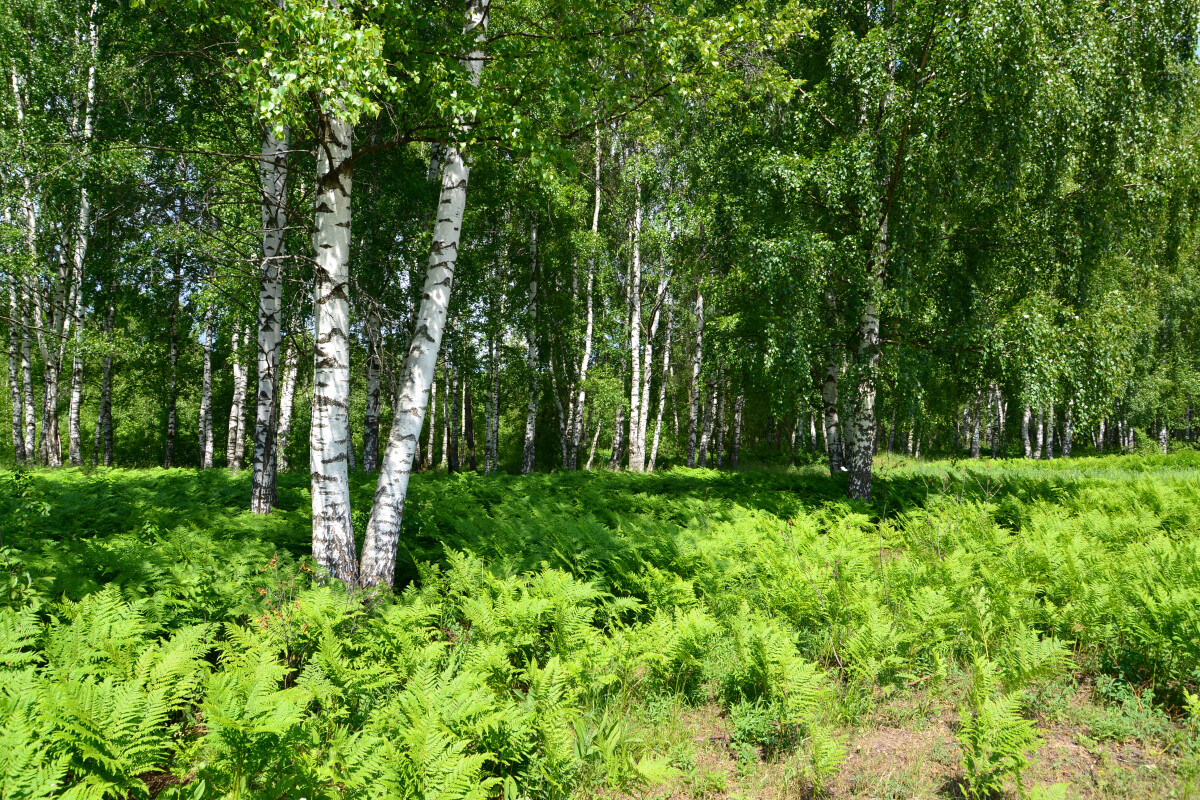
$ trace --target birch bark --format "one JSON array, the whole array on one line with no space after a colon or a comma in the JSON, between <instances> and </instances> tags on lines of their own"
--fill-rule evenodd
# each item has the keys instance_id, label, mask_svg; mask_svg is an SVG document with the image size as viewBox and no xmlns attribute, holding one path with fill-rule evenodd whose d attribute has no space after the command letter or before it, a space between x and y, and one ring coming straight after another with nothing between
<instances>
[{"instance_id":1,"label":"birch bark","mask_svg":"<svg viewBox=\"0 0 1200 800\"><path fill-rule=\"evenodd\" d=\"M655 468L660 443L663 415L666 401L670 370L670 360L673 330L673 321L671 295L667 294L665 301L665 312L667 323L663 354L660 387L653 440L647 470L653 472Z\"/></svg>"},{"instance_id":2,"label":"birch bark","mask_svg":"<svg viewBox=\"0 0 1200 800\"><path fill-rule=\"evenodd\" d=\"M83 124L83 155L80 174L80 198L73 256L74 260L72 275L73 309L72 313L75 329L75 350L72 361L72 378L68 414L69 459L72 466L82 465L81 444L81 416L84 366L82 347L82 336L84 309L82 291L85 262L90 239L91 205L88 190L88 173L93 126L98 48L98 38L96 18L98 4L93 2L88 15L88 35L89 57Z\"/></svg>"},{"instance_id":3,"label":"birch bark","mask_svg":"<svg viewBox=\"0 0 1200 800\"><path fill-rule=\"evenodd\" d=\"M1033 456L1032 446L1030 436L1030 427L1032 419L1032 412L1029 404L1025 404L1023 411L1022 424L1022 440L1024 451L1024 457L1031 460Z\"/></svg>"},{"instance_id":4,"label":"birch bark","mask_svg":"<svg viewBox=\"0 0 1200 800\"><path fill-rule=\"evenodd\" d=\"M350 373L349 320L349 251L351 240L351 209L352 175L349 164L352 152L352 127L341 119L337 109L324 110L317 127L317 187L313 241L315 253L314 308L315 321L312 414L310 433L310 463L314 561L333 578L352 586L358 585L358 567L351 517L348 453L350 443L349 420Z\"/></svg>"},{"instance_id":5,"label":"birch bark","mask_svg":"<svg viewBox=\"0 0 1200 800\"><path fill-rule=\"evenodd\" d=\"M583 410L586 399L585 383L591 359L593 337L594 315L593 297L595 268L595 254L589 254L586 286L586 316L583 352L578 373L579 377L579 386L575 403L576 414L573 426L569 470L577 467L578 453L585 430L583 423ZM601 144L599 124L594 126L595 147L594 180L594 196L592 222L593 247L598 239L598 230L601 201L600 181L601 175Z\"/></svg>"},{"instance_id":6,"label":"birch bark","mask_svg":"<svg viewBox=\"0 0 1200 800\"><path fill-rule=\"evenodd\" d=\"M263 131L259 169L262 230L262 261L260 266L257 326L257 389L252 461L252 482L251 513L267 514L274 508L277 498L276 475L277 471L279 358L282 330L283 261L286 243L287 213L286 186L289 136L286 127L278 137L272 127L266 126Z\"/></svg>"},{"instance_id":7,"label":"birch bark","mask_svg":"<svg viewBox=\"0 0 1200 800\"><path fill-rule=\"evenodd\" d=\"M641 377L643 356L640 338L642 325L642 318L640 237L642 216L640 177L635 166L634 201L634 215L630 233L631 255L629 292L630 296L630 357L631 377L629 431L629 471L642 472L644 468L644 433L645 427L642 403L643 390Z\"/></svg>"},{"instance_id":8,"label":"birch bark","mask_svg":"<svg viewBox=\"0 0 1200 800\"><path fill-rule=\"evenodd\" d=\"M199 439L201 462L201 469L209 469L213 468L214 450L214 430L212 414L212 357L214 326L213 313L211 308L205 313L205 329L203 347L203 363L202 390L199 417Z\"/></svg>"},{"instance_id":9,"label":"birch bark","mask_svg":"<svg viewBox=\"0 0 1200 800\"><path fill-rule=\"evenodd\" d=\"M696 467L697 427L699 420L699 410L701 388L700 383L703 347L704 303L703 294L698 292L695 308L696 326L695 347L692 360L692 369L690 393L687 466Z\"/></svg>"},{"instance_id":10,"label":"birch bark","mask_svg":"<svg viewBox=\"0 0 1200 800\"><path fill-rule=\"evenodd\" d=\"M228 429L226 454L228 468L235 472L241 470L244 454L244 444L246 393L248 384L248 365L242 360L249 336L248 329L240 324L232 333L233 349L233 391Z\"/></svg>"},{"instance_id":11,"label":"birch bark","mask_svg":"<svg viewBox=\"0 0 1200 800\"><path fill-rule=\"evenodd\" d=\"M26 453L20 380L20 325L21 313L18 301L17 280L16 275L10 275L8 284L9 296L9 351L8 372L12 425L12 435L15 462L19 465L25 463ZM6 217L10 216L6 211Z\"/></svg>"},{"instance_id":12,"label":"birch bark","mask_svg":"<svg viewBox=\"0 0 1200 800\"><path fill-rule=\"evenodd\" d=\"M167 395L167 427L164 454L164 470L173 468L177 423L177 373L178 351L178 315L179 309L178 274L176 274L176 295L172 303L169 324L169 340L168 359L169 371ZM105 356L105 383L108 384L108 375L112 356ZM99 436L101 424L98 416L97 427L97 446L99 443ZM103 410L103 398L101 404Z\"/></svg>"},{"instance_id":13,"label":"birch bark","mask_svg":"<svg viewBox=\"0 0 1200 800\"><path fill-rule=\"evenodd\" d=\"M297 385L299 358L299 350L294 344L285 348L282 386L280 392L279 419L275 446L277 471L287 471L290 466L287 455L293 417L294 401Z\"/></svg>"},{"instance_id":14,"label":"birch bark","mask_svg":"<svg viewBox=\"0 0 1200 800\"><path fill-rule=\"evenodd\" d=\"M395 415L366 534L361 572L364 585L391 585L393 581L397 548L413 458L419 442L457 261L469 171L460 148L453 144L446 149L437 217L427 276L413 336L406 359L395 410ZM476 33L477 46L465 60L472 84L478 85L484 55L480 47L485 35L490 0L467 0L467 20L463 30Z\"/></svg>"}]
</instances>

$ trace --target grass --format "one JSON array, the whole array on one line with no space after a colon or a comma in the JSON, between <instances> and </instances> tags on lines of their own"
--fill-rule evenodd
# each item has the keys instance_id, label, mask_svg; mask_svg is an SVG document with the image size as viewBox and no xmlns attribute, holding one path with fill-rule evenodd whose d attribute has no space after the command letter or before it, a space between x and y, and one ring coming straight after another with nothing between
<instances>
[{"instance_id":1,"label":"grass","mask_svg":"<svg viewBox=\"0 0 1200 800\"><path fill-rule=\"evenodd\" d=\"M265 518L248 515L249 475L212 471L59 470L0 474L0 581L8 581L0 623L0 795L119 797L641 797L1200 797L1200 453L1051 461L914 462L884 459L871 505L846 502L843 485L818 467L726 473L679 469L653 475L415 476L411 490L395 600L369 607L313 580L304 564L311 529L306 475L281 475L279 511ZM355 507L368 507L374 480L354 478ZM158 720L146 731L129 720Z\"/></svg>"}]
</instances>

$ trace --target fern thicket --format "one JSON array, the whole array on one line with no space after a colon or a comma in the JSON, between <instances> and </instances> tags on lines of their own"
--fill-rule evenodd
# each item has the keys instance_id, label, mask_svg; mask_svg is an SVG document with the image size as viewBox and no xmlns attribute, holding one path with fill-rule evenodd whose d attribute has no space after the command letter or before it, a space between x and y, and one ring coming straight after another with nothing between
<instances>
[{"instance_id":1,"label":"fern thicket","mask_svg":"<svg viewBox=\"0 0 1200 800\"><path fill-rule=\"evenodd\" d=\"M407 515L402 591L370 608L336 588L317 585L301 567L307 522L301 493L282 477L282 509L265 521L231 511L244 499L229 476L162 473L36 473L24 478L20 496L0 497L0 525L17 533L1 559L11 584L0 614L0 797L149 797L191 798L559 798L599 784L620 793L678 773L626 722L630 708L663 696L724 705L739 745L770 755L790 749L806 755L805 780L819 791L845 753L829 729L831 700L840 693L870 705L880 695L966 673L973 682L961 705L958 738L970 790L980 796L1019 776L1038 740L1029 714L1029 688L1086 664L1167 703L1183 704L1200 682L1200 482L1189 454L1167 460L1149 457L945 471L923 465L881 478L879 507L853 506L821 475L678 471L655 475L553 475L415 480ZM63 535L67 512L87 518L86 529ZM88 517L88 493L103 500Z\"/></svg>"}]
</instances>

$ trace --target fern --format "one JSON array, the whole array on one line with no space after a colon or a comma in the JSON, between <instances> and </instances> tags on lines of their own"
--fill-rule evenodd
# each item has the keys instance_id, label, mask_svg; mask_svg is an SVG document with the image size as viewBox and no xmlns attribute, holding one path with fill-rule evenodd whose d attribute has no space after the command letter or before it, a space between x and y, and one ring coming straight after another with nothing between
<instances>
[{"instance_id":1,"label":"fern","mask_svg":"<svg viewBox=\"0 0 1200 800\"><path fill-rule=\"evenodd\" d=\"M985 658L977 657L974 662L972 684L967 704L959 708L960 722L956 736L960 749L969 795L976 800L1001 792L1005 778L1013 779L1020 790L1022 773L1029 763L1029 753L1041 743L1031 723L1020 716L1022 699L1019 693L1007 694L1001 691L1000 671L995 663Z\"/></svg>"}]
</instances>

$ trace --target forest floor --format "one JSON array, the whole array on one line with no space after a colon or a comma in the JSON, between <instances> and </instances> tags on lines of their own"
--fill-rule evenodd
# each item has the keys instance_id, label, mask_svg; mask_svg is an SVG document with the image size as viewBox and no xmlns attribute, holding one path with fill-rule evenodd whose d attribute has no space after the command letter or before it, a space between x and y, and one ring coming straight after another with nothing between
<instances>
[{"instance_id":1,"label":"forest floor","mask_svg":"<svg viewBox=\"0 0 1200 800\"><path fill-rule=\"evenodd\" d=\"M0 737L17 756L0 754L0 795L15 796L17 765L69 785L110 785L96 796L347 797L358 779L391 775L388 796L493 797L830 798L1200 798L1200 452L1052 461L913 462L884 458L871 504L850 503L822 467L512 476L417 475L411 486L395 599L369 606L312 582L305 564L311 529L306 475L281 475L279 509L265 518L248 514L249 476L220 470L67 470L0 473L0 577L8 586L0 611ZM116 653L151 650L195 638L169 709L157 739L126 764L119 719L97 712L85 727L108 742L104 759L88 753L67 714L63 675L137 694L167 667L124 662ZM372 475L354 476L355 527L361 537L374 487ZM428 723L449 742L435 752L415 733ZM272 715L235 724L260 702ZM42 699L23 707L11 686Z\"/></svg>"}]
</instances>

